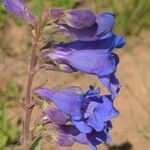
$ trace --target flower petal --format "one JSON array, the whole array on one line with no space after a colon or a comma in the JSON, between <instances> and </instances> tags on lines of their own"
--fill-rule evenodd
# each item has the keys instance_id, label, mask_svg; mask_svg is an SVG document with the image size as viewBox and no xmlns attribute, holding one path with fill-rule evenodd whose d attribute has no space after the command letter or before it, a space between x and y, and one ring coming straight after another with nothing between
<instances>
[{"instance_id":1,"label":"flower petal","mask_svg":"<svg viewBox=\"0 0 150 150\"><path fill-rule=\"evenodd\" d=\"M65 16L64 14L64 19L67 25L69 25L69 26L74 28L81 29L86 28L92 26L95 22L96 18L95 16L90 10L81 8L82 9L77 9L67 10L64 12Z\"/></svg>"},{"instance_id":2,"label":"flower petal","mask_svg":"<svg viewBox=\"0 0 150 150\"><path fill-rule=\"evenodd\" d=\"M69 49L82 50L90 49L95 50L97 49L102 50L112 51L114 47L115 48L120 48L125 44L125 40L124 37L115 35L116 34L111 33L111 36L101 39L99 39L91 41L82 41L78 40L71 42L62 43L55 45L56 47L69 48Z\"/></svg>"},{"instance_id":3,"label":"flower petal","mask_svg":"<svg viewBox=\"0 0 150 150\"><path fill-rule=\"evenodd\" d=\"M45 110L46 115L49 119L57 124L61 125L67 123L67 121L68 121L70 117L58 109L54 107L49 106L45 108L44 107L44 112Z\"/></svg>"},{"instance_id":4,"label":"flower petal","mask_svg":"<svg viewBox=\"0 0 150 150\"><path fill-rule=\"evenodd\" d=\"M60 51L60 49L56 49L48 54L49 58L50 59L54 61L62 62L67 64L73 68L73 69L86 73L98 75L99 77L111 74L113 72L116 70L116 55L112 53L100 52L102 51L96 50L77 50L79 51L74 50L70 50L70 52L69 52L62 48ZM90 61L91 59L92 57L92 61Z\"/></svg>"},{"instance_id":5,"label":"flower petal","mask_svg":"<svg viewBox=\"0 0 150 150\"><path fill-rule=\"evenodd\" d=\"M94 111L93 114L90 116L89 116L87 121L89 126L93 127L97 132L102 131L104 126L104 122L102 120L100 112L97 116L97 113L96 115Z\"/></svg>"},{"instance_id":6,"label":"flower petal","mask_svg":"<svg viewBox=\"0 0 150 150\"><path fill-rule=\"evenodd\" d=\"M102 131L104 127L106 121L110 121L109 120L114 118L118 116L118 112L113 106L113 104L110 98L111 97L101 96L93 96L88 98L89 102L87 105L89 105L85 108L85 118L87 118L87 121L88 125L92 127L98 132Z\"/></svg>"},{"instance_id":7,"label":"flower petal","mask_svg":"<svg viewBox=\"0 0 150 150\"><path fill-rule=\"evenodd\" d=\"M53 96L56 91L54 90L42 87L37 87L39 88L35 88L33 91L34 94L41 97L41 98L51 101L53 97Z\"/></svg>"},{"instance_id":8,"label":"flower petal","mask_svg":"<svg viewBox=\"0 0 150 150\"><path fill-rule=\"evenodd\" d=\"M118 81L117 77L113 74L107 77L101 78L100 76L99 78L101 81L105 86L111 94L112 98L112 100L114 100L116 96L117 96L119 92L121 87L120 84L119 79Z\"/></svg>"},{"instance_id":9,"label":"flower petal","mask_svg":"<svg viewBox=\"0 0 150 150\"><path fill-rule=\"evenodd\" d=\"M114 26L115 19L115 15L113 13L109 12L104 12L102 13L97 15L97 20L96 21L98 25L98 28L96 34L98 36L103 35L111 31L112 31L112 30Z\"/></svg>"},{"instance_id":10,"label":"flower petal","mask_svg":"<svg viewBox=\"0 0 150 150\"><path fill-rule=\"evenodd\" d=\"M74 136L76 136L81 133L80 132L76 127L77 126L71 125L62 125L61 127L60 125L60 130L64 133Z\"/></svg>"},{"instance_id":11,"label":"flower petal","mask_svg":"<svg viewBox=\"0 0 150 150\"><path fill-rule=\"evenodd\" d=\"M121 36L117 36L115 40L114 48L121 48L125 45L126 41L125 37Z\"/></svg>"},{"instance_id":12,"label":"flower petal","mask_svg":"<svg viewBox=\"0 0 150 150\"><path fill-rule=\"evenodd\" d=\"M107 134L104 130L100 132L98 132L94 131L88 134L87 135L88 140L90 141L91 145L95 146L101 144L102 143L106 143L110 142L110 138L109 134Z\"/></svg>"},{"instance_id":13,"label":"flower petal","mask_svg":"<svg viewBox=\"0 0 150 150\"><path fill-rule=\"evenodd\" d=\"M92 128L86 124L87 123L83 120L77 120L77 121L72 119L72 123L77 127L80 132L86 133L90 133L92 130Z\"/></svg>"},{"instance_id":14,"label":"flower petal","mask_svg":"<svg viewBox=\"0 0 150 150\"><path fill-rule=\"evenodd\" d=\"M94 39L96 38L94 37L97 31L98 27L98 26L96 23L90 27L86 28L80 29L73 28L69 26L66 24L57 25L55 26L66 34L66 35L71 36L75 38L80 40L87 41Z\"/></svg>"},{"instance_id":15,"label":"flower petal","mask_svg":"<svg viewBox=\"0 0 150 150\"><path fill-rule=\"evenodd\" d=\"M81 100L79 95L75 93L67 91L63 90L65 91L60 91L54 94L53 98L53 102L58 108L59 109L65 113L71 116L77 115L78 117L79 115L81 119L82 115L81 110Z\"/></svg>"},{"instance_id":16,"label":"flower petal","mask_svg":"<svg viewBox=\"0 0 150 150\"><path fill-rule=\"evenodd\" d=\"M97 120L99 120L104 121L102 122L108 121L118 116L119 113L118 112L113 106L113 105L112 101L105 96L101 96L102 100L103 98L103 103L99 103L98 107L96 109L95 107L94 114L96 117L97 115Z\"/></svg>"},{"instance_id":17,"label":"flower petal","mask_svg":"<svg viewBox=\"0 0 150 150\"><path fill-rule=\"evenodd\" d=\"M34 89L33 93L47 100L49 100L53 102L58 109L67 114L70 116L78 117L78 119L81 119L82 115L81 111L81 107L82 99L83 99L82 94L81 95L77 94L79 91L79 89L81 93L81 89L82 88L76 87L77 88L73 87L72 88L70 87L69 89L69 87L61 91L49 89L47 88L39 87L41 88L38 88Z\"/></svg>"}]
</instances>

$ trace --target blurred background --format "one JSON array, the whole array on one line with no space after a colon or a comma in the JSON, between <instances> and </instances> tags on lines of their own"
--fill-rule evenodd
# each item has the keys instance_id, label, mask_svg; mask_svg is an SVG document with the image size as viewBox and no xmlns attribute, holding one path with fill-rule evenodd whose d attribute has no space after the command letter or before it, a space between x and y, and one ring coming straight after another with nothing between
<instances>
[{"instance_id":1,"label":"blurred background","mask_svg":"<svg viewBox=\"0 0 150 150\"><path fill-rule=\"evenodd\" d=\"M77 8L82 7L90 9L97 13L103 11L112 11L116 13L116 20L115 33L126 36L127 40L127 44L123 49L114 51L119 55L121 60L118 69L118 74L122 84L122 89L115 103L115 105L120 112L120 116L116 119L113 120L113 130L111 131L112 139L112 143L109 145L100 145L100 150L149 150L150 144L150 65L150 1L146 0L26 0L27 4L39 15L43 8L62 7L67 9L72 8ZM19 150L19 141L22 129L21 128L21 122L23 115L23 110L21 103L24 93L26 82L27 66L30 54L31 39L30 34L30 28L22 22L18 20L10 14L6 12L1 2L0 3L0 150ZM90 83L99 86L99 82L95 77L79 73L70 74L60 73L49 71L50 72L43 71L42 73L38 73L34 82L34 86L41 84L48 78L47 86L59 88L62 88L66 86L74 85L81 86L85 91ZM77 150L79 149L86 150L89 148L82 145L76 144L71 148L62 148L49 142L44 142L42 145L42 150ZM33 114L33 118L36 118L40 112L39 108L35 108Z\"/></svg>"}]
</instances>

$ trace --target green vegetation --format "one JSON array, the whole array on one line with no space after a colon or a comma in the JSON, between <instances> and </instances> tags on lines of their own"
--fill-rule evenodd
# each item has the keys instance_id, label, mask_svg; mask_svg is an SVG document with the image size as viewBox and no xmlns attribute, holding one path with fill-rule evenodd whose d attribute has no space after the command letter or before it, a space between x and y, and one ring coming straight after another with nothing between
<instances>
[{"instance_id":1,"label":"green vegetation","mask_svg":"<svg viewBox=\"0 0 150 150\"><path fill-rule=\"evenodd\" d=\"M17 135L17 129L18 125L17 122L10 122L8 115L6 103L5 105L4 103L0 105L0 149L4 148L5 147L10 144L12 144L16 141Z\"/></svg>"},{"instance_id":2,"label":"green vegetation","mask_svg":"<svg viewBox=\"0 0 150 150\"><path fill-rule=\"evenodd\" d=\"M150 18L149 20L150 14L150 1L144 0L110 0L110 6L112 6L112 11L113 9L115 13L116 11L117 19L117 26L116 31L121 34L137 34L143 29L146 27L150 27Z\"/></svg>"},{"instance_id":3,"label":"green vegetation","mask_svg":"<svg viewBox=\"0 0 150 150\"><path fill-rule=\"evenodd\" d=\"M0 28L4 27L6 19L6 12L4 6L3 7L2 3L0 3Z\"/></svg>"},{"instance_id":4,"label":"green vegetation","mask_svg":"<svg viewBox=\"0 0 150 150\"><path fill-rule=\"evenodd\" d=\"M16 142L17 138L18 128L18 124L16 119L18 119L17 117L14 119L10 118L8 111L8 110L11 106L11 104L16 105L16 101L20 96L18 88L17 88L15 80L11 80L8 84L4 90L0 91L0 149L2 149L7 146Z\"/></svg>"},{"instance_id":5,"label":"green vegetation","mask_svg":"<svg viewBox=\"0 0 150 150\"><path fill-rule=\"evenodd\" d=\"M62 7L68 9L73 7L76 1L77 3L77 0L45 0L46 2L45 3L49 8L52 7L59 7L57 6Z\"/></svg>"}]
</instances>

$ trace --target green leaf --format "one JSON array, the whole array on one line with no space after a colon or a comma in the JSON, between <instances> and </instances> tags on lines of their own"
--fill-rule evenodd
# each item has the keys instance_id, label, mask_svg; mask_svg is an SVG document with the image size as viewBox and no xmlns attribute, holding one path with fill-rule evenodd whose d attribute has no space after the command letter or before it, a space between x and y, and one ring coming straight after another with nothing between
<instances>
[{"instance_id":1,"label":"green leaf","mask_svg":"<svg viewBox=\"0 0 150 150\"><path fill-rule=\"evenodd\" d=\"M35 139L32 144L30 148L30 150L40 150L41 148L42 137L39 137Z\"/></svg>"},{"instance_id":2,"label":"green leaf","mask_svg":"<svg viewBox=\"0 0 150 150\"><path fill-rule=\"evenodd\" d=\"M1 119L1 125L0 126L3 130L7 130L8 126L8 115L6 109L6 108L3 104L2 108L1 113L0 119L1 117L0 121Z\"/></svg>"}]
</instances>

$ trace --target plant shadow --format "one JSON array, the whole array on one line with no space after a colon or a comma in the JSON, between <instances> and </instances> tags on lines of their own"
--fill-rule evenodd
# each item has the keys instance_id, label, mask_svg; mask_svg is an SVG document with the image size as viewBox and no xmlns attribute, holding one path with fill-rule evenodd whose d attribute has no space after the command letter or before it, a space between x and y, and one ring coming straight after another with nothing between
<instances>
[{"instance_id":1,"label":"plant shadow","mask_svg":"<svg viewBox=\"0 0 150 150\"><path fill-rule=\"evenodd\" d=\"M126 143L123 143L119 145L107 145L108 149L109 150L132 150L132 144L128 142L124 142Z\"/></svg>"}]
</instances>

